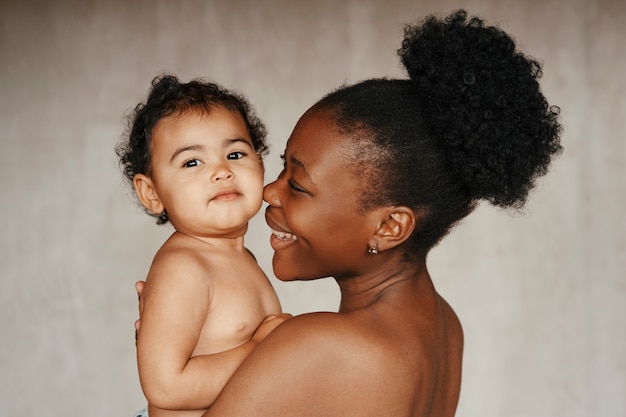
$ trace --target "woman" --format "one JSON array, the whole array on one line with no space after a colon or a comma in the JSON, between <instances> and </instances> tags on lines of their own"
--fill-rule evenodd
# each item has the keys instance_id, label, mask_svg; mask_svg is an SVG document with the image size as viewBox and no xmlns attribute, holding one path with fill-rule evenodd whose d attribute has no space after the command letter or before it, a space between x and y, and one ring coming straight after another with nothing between
<instances>
[{"instance_id":1,"label":"woman","mask_svg":"<svg viewBox=\"0 0 626 417\"><path fill-rule=\"evenodd\" d=\"M240 366L206 416L454 416L459 396L463 342L462 328L453 310L435 290L425 261L430 250L483 199L501 207L521 208L536 178L546 173L551 158L560 151L558 109L549 107L536 82L541 73L539 64L516 51L510 36L459 10L442 21L432 16L415 26L407 27L399 54L411 78L407 80L372 79L332 92L309 109L298 122L285 148L284 168L278 179L265 187L266 221L272 229L273 265L275 275L283 281L315 279L332 275L342 291L339 313L311 313L289 319L272 331Z\"/></svg>"}]
</instances>

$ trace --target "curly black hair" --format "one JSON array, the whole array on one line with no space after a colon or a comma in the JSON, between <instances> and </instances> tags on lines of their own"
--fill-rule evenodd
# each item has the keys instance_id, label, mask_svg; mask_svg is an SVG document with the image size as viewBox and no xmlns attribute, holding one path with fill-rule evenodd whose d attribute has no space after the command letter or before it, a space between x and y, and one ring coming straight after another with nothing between
<instances>
[{"instance_id":1,"label":"curly black hair","mask_svg":"<svg viewBox=\"0 0 626 417\"><path fill-rule=\"evenodd\" d=\"M256 115L253 108L246 98L236 92L226 89L218 84L198 78L186 83L181 83L176 76L169 74L163 74L154 78L151 83L151 89L147 98L144 102L139 103L127 117L127 130L115 148L125 178L132 186L134 177L138 174L151 175L151 142L154 129L160 120L166 117L194 111L200 111L206 113L217 107L222 107L241 114L251 137L255 151L262 156L267 154L268 148L266 141L267 131L265 125ZM163 224L168 222L167 213L153 214L146 211L150 215L157 218L157 224Z\"/></svg>"},{"instance_id":2,"label":"curly black hair","mask_svg":"<svg viewBox=\"0 0 626 417\"><path fill-rule=\"evenodd\" d=\"M410 206L418 214L419 222L410 240L411 253L425 256L449 231L456 223L472 212L481 199L503 208L522 208L537 178L546 173L552 157L561 152L559 115L560 109L549 105L540 90L541 64L517 51L513 39L499 28L488 26L478 17L469 18L464 10L459 10L442 19L432 15L415 25L406 25L404 39L398 54L409 75L410 80L372 79L338 89L321 99L315 106L332 114L340 130L356 143L355 174L366 177L368 186L361 199L360 210L387 204Z\"/></svg>"}]
</instances>

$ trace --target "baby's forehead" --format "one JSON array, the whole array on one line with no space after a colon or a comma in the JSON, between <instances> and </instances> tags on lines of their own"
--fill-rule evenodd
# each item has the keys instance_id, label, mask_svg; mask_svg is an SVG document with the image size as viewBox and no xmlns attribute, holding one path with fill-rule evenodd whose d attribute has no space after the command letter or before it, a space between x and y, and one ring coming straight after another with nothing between
<instances>
[{"instance_id":1,"label":"baby's forehead","mask_svg":"<svg viewBox=\"0 0 626 417\"><path fill-rule=\"evenodd\" d=\"M186 112L162 118L155 126L152 137L153 149L157 147L186 146L195 146L208 145L221 147L226 147L236 144L244 144L254 148L253 142L247 125L239 113L222 107L209 113L191 112Z\"/></svg>"},{"instance_id":2,"label":"baby's forehead","mask_svg":"<svg viewBox=\"0 0 626 417\"><path fill-rule=\"evenodd\" d=\"M243 115L238 110L219 105L208 108L202 107L196 107L179 110L164 115L159 119L155 125L155 129L163 125L191 123L196 123L200 122L204 123L208 126L211 124L223 124L226 122L245 130L247 133L248 127Z\"/></svg>"},{"instance_id":3,"label":"baby's forehead","mask_svg":"<svg viewBox=\"0 0 626 417\"><path fill-rule=\"evenodd\" d=\"M200 119L216 117L224 117L229 115L239 119L245 124L244 116L238 109L219 103L215 103L213 104L198 104L183 108L175 109L168 113L164 114L160 121L166 119L191 118L196 118Z\"/></svg>"}]
</instances>

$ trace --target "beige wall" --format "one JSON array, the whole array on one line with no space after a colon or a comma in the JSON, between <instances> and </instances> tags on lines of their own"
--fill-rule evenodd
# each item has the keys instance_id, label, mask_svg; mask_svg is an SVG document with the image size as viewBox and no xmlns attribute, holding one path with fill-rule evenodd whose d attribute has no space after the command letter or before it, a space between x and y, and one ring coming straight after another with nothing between
<instances>
[{"instance_id":1,"label":"beige wall","mask_svg":"<svg viewBox=\"0 0 626 417\"><path fill-rule=\"evenodd\" d=\"M353 1L16 1L0 0L0 215L4 221L0 241L0 416L129 416L144 404L136 374L133 334L136 305L133 282L144 277L153 254L170 230L156 227L134 204L121 180L112 150L123 128L122 115L145 95L151 77L162 71L173 71L185 80L203 75L246 93L270 128L272 151L266 160L268 180L279 172L279 155L298 116L321 95L343 82L370 76L402 76L395 52L400 43L402 25L430 12L464 6L512 32L526 52L545 62L544 93L562 108L565 152L541 182L524 213L514 216L486 207L482 207L435 250L430 260L435 283L456 309L466 330L465 371L458 416L623 417L626 413L625 228L622 206L626 205L626 53L626 2L616 0L468 1L381 0ZM338 297L333 281L285 284L274 281L286 311L336 310ZM254 222L247 242L271 276L268 231L259 217Z\"/></svg>"}]
</instances>

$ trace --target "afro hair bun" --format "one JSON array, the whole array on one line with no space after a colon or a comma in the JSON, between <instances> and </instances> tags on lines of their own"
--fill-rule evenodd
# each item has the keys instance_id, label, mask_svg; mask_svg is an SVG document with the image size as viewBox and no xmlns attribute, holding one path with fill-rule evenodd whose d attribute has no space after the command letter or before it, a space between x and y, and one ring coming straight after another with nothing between
<instances>
[{"instance_id":1,"label":"afro hair bun","mask_svg":"<svg viewBox=\"0 0 626 417\"><path fill-rule=\"evenodd\" d=\"M437 142L445 149L450 166L456 177L475 199L484 199L499 207L522 207L537 177L545 175L552 156L561 152L560 137L561 127L558 121L559 107L549 106L540 89L538 81L542 74L539 62L517 51L514 40L499 28L488 26L478 17L469 18L464 10L457 10L443 20L431 15L418 24L406 26L403 43L398 53L419 95L428 129Z\"/></svg>"}]
</instances>

